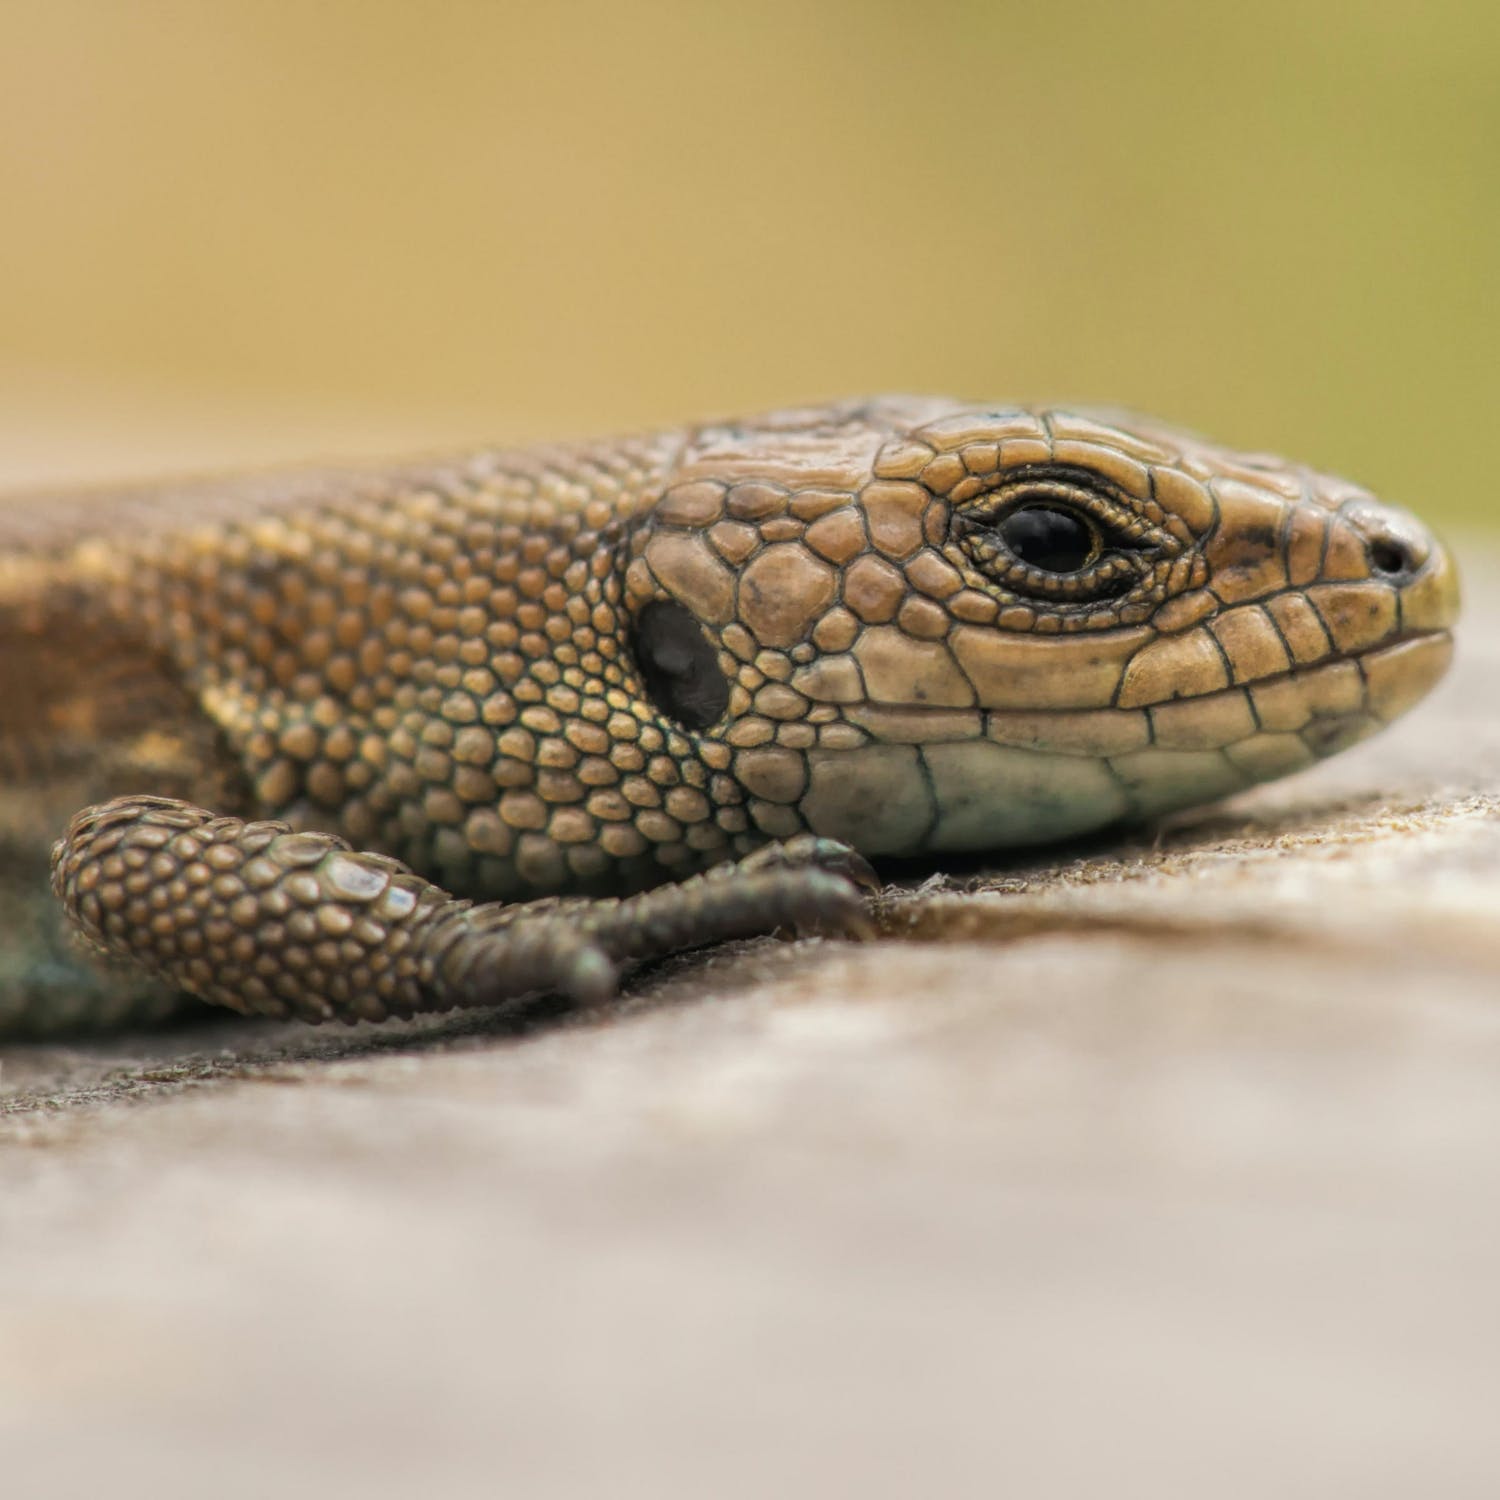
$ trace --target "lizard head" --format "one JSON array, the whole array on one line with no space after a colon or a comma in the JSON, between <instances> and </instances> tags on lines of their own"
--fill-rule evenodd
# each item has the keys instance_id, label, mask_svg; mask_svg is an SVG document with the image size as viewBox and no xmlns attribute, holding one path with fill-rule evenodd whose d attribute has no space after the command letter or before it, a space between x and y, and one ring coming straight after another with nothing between
<instances>
[{"instance_id":1,"label":"lizard head","mask_svg":"<svg viewBox=\"0 0 1500 1500\"><path fill-rule=\"evenodd\" d=\"M876 854L993 848L1049 841L1211 800L1311 764L1370 735L1421 699L1446 669L1459 598L1453 559L1419 522L1350 483L1271 458L1228 451L1146 420L1110 414L895 400L694 431L657 504L632 531L625 589L645 689L668 716L716 748L760 832L775 837L810 828Z\"/></svg>"}]
</instances>

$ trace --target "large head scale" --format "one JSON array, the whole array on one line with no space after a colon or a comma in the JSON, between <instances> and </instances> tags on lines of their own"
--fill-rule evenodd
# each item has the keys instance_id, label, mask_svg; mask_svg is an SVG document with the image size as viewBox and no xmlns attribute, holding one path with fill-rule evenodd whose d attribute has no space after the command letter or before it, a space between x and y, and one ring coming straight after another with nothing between
<instances>
[{"instance_id":1,"label":"large head scale","mask_svg":"<svg viewBox=\"0 0 1500 1500\"><path fill-rule=\"evenodd\" d=\"M625 591L637 663L648 689L669 717L731 751L730 775L748 793L751 821L769 837L811 828L877 854L991 848L1048 841L1198 803L1295 770L1373 733L1424 695L1447 664L1458 592L1452 559L1418 523L1351 484L1269 458L1237 454L1132 417L915 400L885 401L696 431L658 504L632 529Z\"/></svg>"}]
</instances>

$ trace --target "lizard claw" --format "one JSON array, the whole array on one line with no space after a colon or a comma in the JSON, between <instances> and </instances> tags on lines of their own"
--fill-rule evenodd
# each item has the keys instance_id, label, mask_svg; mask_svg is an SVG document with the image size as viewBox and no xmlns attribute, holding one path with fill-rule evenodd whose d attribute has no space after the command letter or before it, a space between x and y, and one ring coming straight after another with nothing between
<instances>
[{"instance_id":1,"label":"lizard claw","mask_svg":"<svg viewBox=\"0 0 1500 1500\"><path fill-rule=\"evenodd\" d=\"M869 862L849 845L837 840L808 833L769 845L748 855L735 866L724 867L747 873L777 868L811 868L839 876L867 894L873 894L881 890L881 882Z\"/></svg>"}]
</instances>

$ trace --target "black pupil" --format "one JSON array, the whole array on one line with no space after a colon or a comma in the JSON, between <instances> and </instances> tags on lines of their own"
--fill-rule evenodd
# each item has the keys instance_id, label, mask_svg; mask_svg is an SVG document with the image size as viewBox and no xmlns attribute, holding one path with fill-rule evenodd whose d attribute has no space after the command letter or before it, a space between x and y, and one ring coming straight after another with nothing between
<instances>
[{"instance_id":1,"label":"black pupil","mask_svg":"<svg viewBox=\"0 0 1500 1500\"><path fill-rule=\"evenodd\" d=\"M1090 560L1094 551L1094 531L1088 523L1073 513L1050 506L1030 505L1012 512L999 523L998 532L1006 547L1018 561L1042 571L1063 574L1079 571Z\"/></svg>"}]
</instances>

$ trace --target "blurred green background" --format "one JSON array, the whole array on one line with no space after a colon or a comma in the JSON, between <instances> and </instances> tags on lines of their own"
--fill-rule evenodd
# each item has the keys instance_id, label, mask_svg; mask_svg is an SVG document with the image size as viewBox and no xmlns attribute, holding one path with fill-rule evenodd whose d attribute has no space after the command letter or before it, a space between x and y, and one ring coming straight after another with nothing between
<instances>
[{"instance_id":1,"label":"blurred green background","mask_svg":"<svg viewBox=\"0 0 1500 1500\"><path fill-rule=\"evenodd\" d=\"M1500 7L1491 0L993 3L763 5L235 0L5 0L0 38L0 477L55 479L583 433L886 388L1109 400L1349 473L1441 521L1488 522L1491 435L1500 398Z\"/></svg>"}]
</instances>

